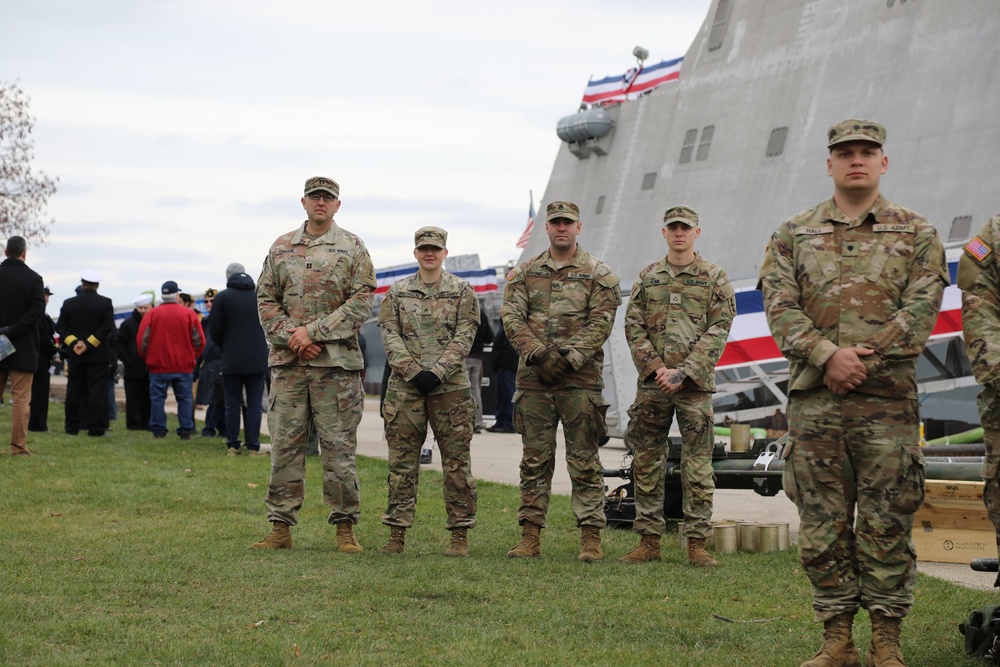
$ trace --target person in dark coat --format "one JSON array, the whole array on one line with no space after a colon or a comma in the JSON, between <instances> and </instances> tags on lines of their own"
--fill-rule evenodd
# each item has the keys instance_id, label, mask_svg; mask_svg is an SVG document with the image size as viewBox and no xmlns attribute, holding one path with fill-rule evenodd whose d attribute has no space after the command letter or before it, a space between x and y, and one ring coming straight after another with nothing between
<instances>
[{"instance_id":1,"label":"person in dark coat","mask_svg":"<svg viewBox=\"0 0 1000 667\"><path fill-rule=\"evenodd\" d=\"M519 357L509 342L501 322L493 343L492 356L492 367L496 384L496 420L493 426L485 429L490 432L514 433L512 397L515 391L515 383Z\"/></svg>"},{"instance_id":2,"label":"person in dark coat","mask_svg":"<svg viewBox=\"0 0 1000 667\"><path fill-rule=\"evenodd\" d=\"M27 448L27 427L29 419L31 387L39 353L39 344L37 323L44 314L45 300L42 277L25 265L26 251L26 240L19 236L13 236L8 239L5 249L6 258L0 265L0 333L7 337L15 349L13 353L0 360L0 393L4 391L9 378L11 385L11 425L10 452L11 456L32 454Z\"/></svg>"},{"instance_id":3,"label":"person in dark coat","mask_svg":"<svg viewBox=\"0 0 1000 667\"><path fill-rule=\"evenodd\" d=\"M108 428L108 386L113 355L111 344L115 330L113 305L110 299L96 293L102 277L96 271L86 270L81 272L81 287L79 295L66 300L61 309L56 328L67 351L68 369L66 402L65 429L68 434L75 435L85 427L89 436L98 437L105 435Z\"/></svg>"},{"instance_id":4,"label":"person in dark coat","mask_svg":"<svg viewBox=\"0 0 1000 667\"><path fill-rule=\"evenodd\" d=\"M474 433L478 433L482 430L483 422L483 410L481 390L483 374L484 350L485 345L494 343L494 333L490 325L485 311L481 308L480 315L480 322L469 354L466 360L466 366L469 374L472 394L476 404L476 410L474 428Z\"/></svg>"},{"instance_id":5,"label":"person in dark coat","mask_svg":"<svg viewBox=\"0 0 1000 667\"><path fill-rule=\"evenodd\" d=\"M227 287L215 297L213 309L209 322L209 336L221 349L221 368L225 400L225 430L229 455L238 455L241 449L240 434L240 414L244 415L244 443L251 454L259 452L263 397L268 368L268 345L259 320L255 282L239 263L231 263L226 271ZM246 397L245 412L243 412L244 392Z\"/></svg>"},{"instance_id":6,"label":"person in dark coat","mask_svg":"<svg viewBox=\"0 0 1000 667\"><path fill-rule=\"evenodd\" d=\"M47 423L50 395L50 373L53 360L57 353L57 348L55 344L55 323L47 313L43 311L42 316L37 323L37 327L39 339L39 353L31 389L30 413L27 430L34 432L44 432L48 430ZM46 306L52 293L47 286L43 289Z\"/></svg>"},{"instance_id":7,"label":"person in dark coat","mask_svg":"<svg viewBox=\"0 0 1000 667\"><path fill-rule=\"evenodd\" d=\"M217 289L209 288L204 293L203 301L206 313L202 319L202 326L206 336L206 345L199 359L195 374L199 378L195 404L206 406L204 426L200 437L208 437L225 436L226 430L225 403L221 372L222 360L221 348L214 342L209 333L214 301L218 293Z\"/></svg>"},{"instance_id":8,"label":"person in dark coat","mask_svg":"<svg viewBox=\"0 0 1000 667\"><path fill-rule=\"evenodd\" d=\"M131 314L121 324L115 340L116 357L123 363L123 378L125 393L126 429L131 430L150 430L149 425L151 406L149 387L149 371L144 359L139 356L136 339L141 320L152 308L153 294L144 294L132 301L135 307Z\"/></svg>"}]
</instances>

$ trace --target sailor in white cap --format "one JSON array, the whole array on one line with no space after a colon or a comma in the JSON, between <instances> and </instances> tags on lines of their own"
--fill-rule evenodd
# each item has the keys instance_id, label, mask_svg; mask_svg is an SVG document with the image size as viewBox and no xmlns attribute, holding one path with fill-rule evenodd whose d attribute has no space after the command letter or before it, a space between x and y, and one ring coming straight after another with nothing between
<instances>
[{"instance_id":1,"label":"sailor in white cap","mask_svg":"<svg viewBox=\"0 0 1000 667\"><path fill-rule=\"evenodd\" d=\"M98 272L94 270L86 269L80 272L80 275L82 282L95 284L99 284L102 280L102 275Z\"/></svg>"},{"instance_id":2,"label":"sailor in white cap","mask_svg":"<svg viewBox=\"0 0 1000 667\"><path fill-rule=\"evenodd\" d=\"M80 272L81 282L79 294L66 300L63 304L57 324L57 330L64 345L69 349L65 419L65 432L76 435L83 427L93 437L106 435L108 427L108 387L111 367L114 357L111 343L115 329L112 300L96 293L102 275L92 269Z\"/></svg>"}]
</instances>

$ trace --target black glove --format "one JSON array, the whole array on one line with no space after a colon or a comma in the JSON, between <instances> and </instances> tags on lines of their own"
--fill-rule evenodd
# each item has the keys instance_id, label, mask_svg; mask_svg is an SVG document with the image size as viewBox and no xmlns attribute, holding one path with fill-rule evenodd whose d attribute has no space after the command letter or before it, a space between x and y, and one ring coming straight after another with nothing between
<instances>
[{"instance_id":1,"label":"black glove","mask_svg":"<svg viewBox=\"0 0 1000 667\"><path fill-rule=\"evenodd\" d=\"M424 370L417 374L410 382L423 396L428 394L441 384L441 381L433 372Z\"/></svg>"},{"instance_id":2,"label":"black glove","mask_svg":"<svg viewBox=\"0 0 1000 667\"><path fill-rule=\"evenodd\" d=\"M9 326L2 326L4 327L0 327L0 335L4 335L8 334L9 330Z\"/></svg>"}]
</instances>

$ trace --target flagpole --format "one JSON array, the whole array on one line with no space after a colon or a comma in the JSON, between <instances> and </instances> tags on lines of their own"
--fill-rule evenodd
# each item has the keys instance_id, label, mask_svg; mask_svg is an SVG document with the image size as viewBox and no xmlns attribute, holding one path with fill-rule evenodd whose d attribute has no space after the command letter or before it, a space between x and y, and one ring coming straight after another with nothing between
<instances>
[{"instance_id":1,"label":"flagpole","mask_svg":"<svg viewBox=\"0 0 1000 667\"><path fill-rule=\"evenodd\" d=\"M527 226L515 245L518 249L522 250L527 246L530 235L531 234L535 215L533 199L533 191L529 189L529 213Z\"/></svg>"}]
</instances>

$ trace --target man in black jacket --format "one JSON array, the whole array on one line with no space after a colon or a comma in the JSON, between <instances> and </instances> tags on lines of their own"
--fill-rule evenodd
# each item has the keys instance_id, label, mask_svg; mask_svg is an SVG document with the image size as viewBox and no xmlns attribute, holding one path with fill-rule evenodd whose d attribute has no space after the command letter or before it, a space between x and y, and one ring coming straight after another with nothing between
<instances>
[{"instance_id":1,"label":"man in black jacket","mask_svg":"<svg viewBox=\"0 0 1000 667\"><path fill-rule=\"evenodd\" d=\"M50 393L50 373L53 360L57 352L55 341L55 324L49 315L43 311L42 316L36 323L39 340L39 352L31 389L30 413L27 430L35 432L46 432ZM46 306L52 293L46 285L44 289L44 299Z\"/></svg>"},{"instance_id":2,"label":"man in black jacket","mask_svg":"<svg viewBox=\"0 0 1000 667\"><path fill-rule=\"evenodd\" d=\"M150 430L149 426L151 405L149 386L149 371L144 359L139 356L137 345L137 335L140 322L147 312L152 309L153 294L143 294L132 301L135 307L131 315L123 321L115 338L114 345L117 358L124 364L123 377L126 405L126 429L131 430Z\"/></svg>"},{"instance_id":3,"label":"man in black jacket","mask_svg":"<svg viewBox=\"0 0 1000 667\"><path fill-rule=\"evenodd\" d=\"M519 356L509 342L501 322L494 340L492 352L492 367L496 388L496 420L493 426L485 429L490 432L514 433L512 398L515 392L516 373L519 360Z\"/></svg>"},{"instance_id":4,"label":"man in black jacket","mask_svg":"<svg viewBox=\"0 0 1000 667\"><path fill-rule=\"evenodd\" d=\"M267 362L268 346L259 320L255 281L245 272L242 264L232 262L226 270L227 288L215 296L208 334L222 350L222 375L225 398L225 426L229 455L238 455L241 449L240 434L240 414L244 413L244 440L248 451L252 454L260 451L259 437L262 415L262 400L268 368ZM245 414L242 409L244 390L246 394Z\"/></svg>"},{"instance_id":5,"label":"man in black jacket","mask_svg":"<svg viewBox=\"0 0 1000 667\"><path fill-rule=\"evenodd\" d=\"M26 447L31 387L39 352L39 345L37 323L44 313L45 301L42 277L25 265L26 249L25 239L19 236L13 236L8 239L5 250L6 259L0 265L0 333L8 338L16 351L0 361L0 393L5 388L9 378L11 385L11 403L12 407L10 449L10 455L26 455L31 453Z\"/></svg>"},{"instance_id":6,"label":"man in black jacket","mask_svg":"<svg viewBox=\"0 0 1000 667\"><path fill-rule=\"evenodd\" d=\"M105 436L108 426L108 388L113 351L110 345L115 329L112 301L96 292L102 277L96 271L84 270L81 274L81 287L79 295L66 300L63 304L57 324L57 331L67 349L68 369L65 424L67 434L76 435L82 427L93 437Z\"/></svg>"},{"instance_id":7,"label":"man in black jacket","mask_svg":"<svg viewBox=\"0 0 1000 667\"><path fill-rule=\"evenodd\" d=\"M466 366L469 374L472 394L476 404L476 410L474 428L474 433L479 433L483 426L483 410L481 390L483 374L484 351L485 345L494 343L494 333L489 323L485 310L481 308L480 315L480 322L469 354L466 360Z\"/></svg>"},{"instance_id":8,"label":"man in black jacket","mask_svg":"<svg viewBox=\"0 0 1000 667\"><path fill-rule=\"evenodd\" d=\"M202 319L202 325L206 338L206 345L198 359L195 374L198 379L197 392L195 400L196 407L202 405L206 406L204 426L200 437L204 438L220 436L225 436L225 406L221 373L222 357L221 348L214 342L209 333L214 301L219 291L209 287L204 293L203 302L206 313Z\"/></svg>"}]
</instances>

